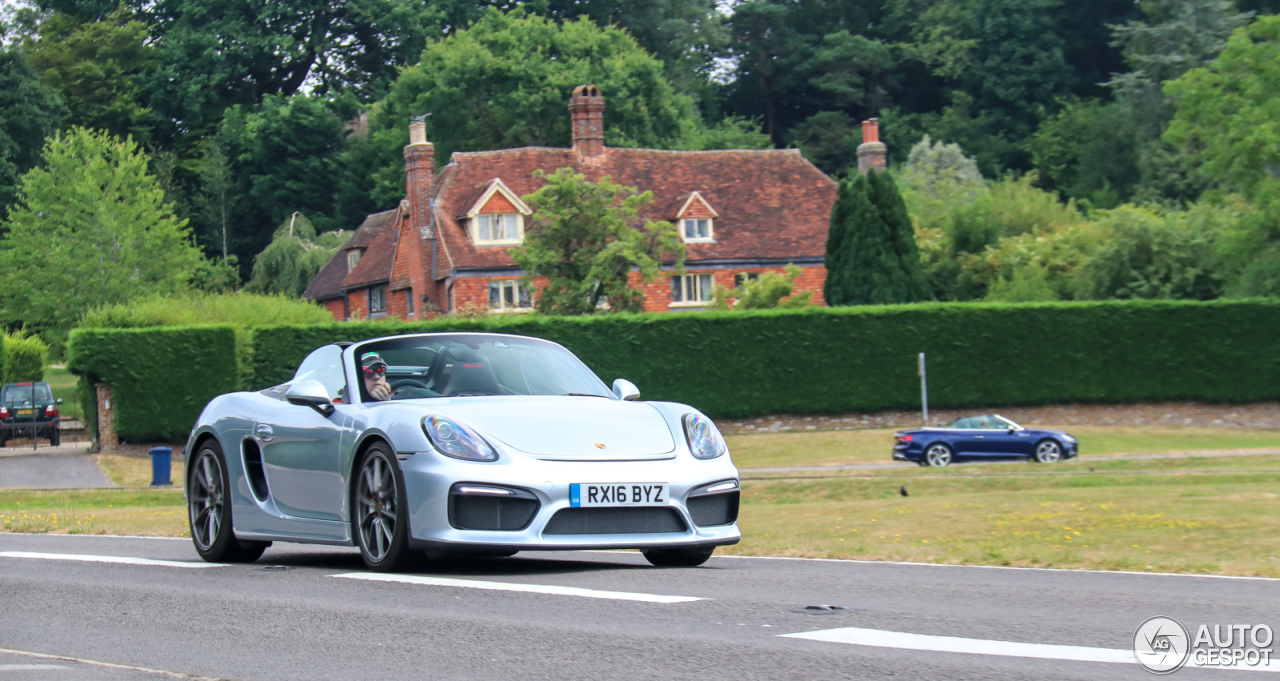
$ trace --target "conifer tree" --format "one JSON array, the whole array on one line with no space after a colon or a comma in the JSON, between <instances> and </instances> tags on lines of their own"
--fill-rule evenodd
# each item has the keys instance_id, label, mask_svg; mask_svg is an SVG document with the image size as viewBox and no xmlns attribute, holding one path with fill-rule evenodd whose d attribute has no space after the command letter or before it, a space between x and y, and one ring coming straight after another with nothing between
<instances>
[{"instance_id":1,"label":"conifer tree","mask_svg":"<svg viewBox=\"0 0 1280 681\"><path fill-rule=\"evenodd\" d=\"M827 274L824 293L828 305L886 304L919 301L927 298L927 288L906 207L891 178L871 171L867 176L858 175L842 184L833 211L826 256Z\"/></svg>"}]
</instances>

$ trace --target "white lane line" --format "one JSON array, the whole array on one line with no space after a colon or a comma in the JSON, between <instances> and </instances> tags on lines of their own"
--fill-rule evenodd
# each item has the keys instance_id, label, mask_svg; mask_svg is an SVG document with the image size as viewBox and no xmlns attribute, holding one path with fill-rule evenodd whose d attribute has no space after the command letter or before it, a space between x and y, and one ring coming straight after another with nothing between
<instances>
[{"instance_id":1,"label":"white lane line","mask_svg":"<svg viewBox=\"0 0 1280 681\"><path fill-rule=\"evenodd\" d=\"M667 604L705 600L698 597L677 596L587 589L583 588L558 586L495 582L476 580L442 578L412 575L357 573L331 575L340 578L389 582L395 582L433 586L455 587L542 594L572 596L589 598L634 601Z\"/></svg>"},{"instance_id":2,"label":"white lane line","mask_svg":"<svg viewBox=\"0 0 1280 681\"><path fill-rule=\"evenodd\" d=\"M16 671L32 671L55 670L70 670L71 667L60 665L38 664L0 664L0 673Z\"/></svg>"},{"instance_id":3,"label":"white lane line","mask_svg":"<svg viewBox=\"0 0 1280 681\"><path fill-rule=\"evenodd\" d=\"M217 681L216 679L163 670L144 667L119 664L73 657L47 654L0 648L0 654L4 654L31 657L41 659L63 661L104 668L122 670L137 671L179 679L190 679L198 681ZM53 665L38 665L48 668L64 669L66 667L57 667ZM0 665L0 672L5 668ZM33 667L37 665L28 665Z\"/></svg>"},{"instance_id":4,"label":"white lane line","mask_svg":"<svg viewBox=\"0 0 1280 681\"><path fill-rule=\"evenodd\" d=\"M1139 664L1132 649L1117 649L962 638L868 629L851 627L780 635L780 637L804 639L875 647L940 652L1107 663ZM1231 666L1197 664L1192 658L1184 666L1211 669L1226 669L1248 671L1280 672L1280 661L1271 661L1266 665L1249 666L1242 662Z\"/></svg>"},{"instance_id":5,"label":"white lane line","mask_svg":"<svg viewBox=\"0 0 1280 681\"><path fill-rule=\"evenodd\" d=\"M93 555L47 553L14 551L4 551L0 553L0 558L20 558L105 563L201 569L215 567L224 567L224 564L209 563L189 561L175 561L130 557Z\"/></svg>"}]
</instances>

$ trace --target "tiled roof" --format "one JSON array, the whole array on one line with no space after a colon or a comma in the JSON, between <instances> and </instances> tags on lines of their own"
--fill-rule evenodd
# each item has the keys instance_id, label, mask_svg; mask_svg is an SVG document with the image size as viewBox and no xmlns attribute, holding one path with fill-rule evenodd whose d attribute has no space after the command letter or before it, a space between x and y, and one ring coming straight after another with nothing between
<instances>
[{"instance_id":1,"label":"tiled roof","mask_svg":"<svg viewBox=\"0 0 1280 681\"><path fill-rule=\"evenodd\" d=\"M395 224L394 218L399 212L398 208L388 211L369 215L351 237L320 270L302 295L305 299L322 300L340 297L348 274L347 267L347 250L356 247L368 248L385 226ZM364 263L364 258L355 270L359 271ZM395 229L387 230L393 233L393 240Z\"/></svg>"},{"instance_id":2,"label":"tiled roof","mask_svg":"<svg viewBox=\"0 0 1280 681\"><path fill-rule=\"evenodd\" d=\"M360 233L366 226L370 226L366 242L358 242L353 245L363 245L365 250L355 268L350 271L342 281L341 288L346 289L389 280L395 255L395 247L399 234L398 219L402 212L397 209L378 214L381 219L374 224L370 224L375 216L370 216L345 248L349 249L357 239L363 237Z\"/></svg>"},{"instance_id":3,"label":"tiled roof","mask_svg":"<svg viewBox=\"0 0 1280 681\"><path fill-rule=\"evenodd\" d=\"M836 193L836 184L794 150L728 150L699 152L606 148L604 158L582 165L573 149L531 147L518 149L453 154L452 162L438 178L438 233L454 265L461 268L501 268L514 266L506 247L475 247L457 217L466 211L496 176L521 197L535 191L545 183L531 176L538 168L550 173L562 167L573 167L592 181L609 175L615 183L653 192L655 202L641 209L640 217L668 221L694 190L716 209L715 242L687 244L688 261L815 257L824 255L829 216Z\"/></svg>"}]
</instances>

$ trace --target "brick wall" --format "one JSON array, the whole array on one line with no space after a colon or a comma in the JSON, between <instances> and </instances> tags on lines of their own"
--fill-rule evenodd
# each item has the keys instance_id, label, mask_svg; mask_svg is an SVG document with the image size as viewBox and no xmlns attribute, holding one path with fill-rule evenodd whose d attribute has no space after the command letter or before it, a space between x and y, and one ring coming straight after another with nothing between
<instances>
[{"instance_id":1,"label":"brick wall","mask_svg":"<svg viewBox=\"0 0 1280 681\"><path fill-rule=\"evenodd\" d=\"M104 453L115 453L119 447L119 441L114 426L114 416L113 391L109 384L101 383L96 385L98 434L98 451Z\"/></svg>"},{"instance_id":2,"label":"brick wall","mask_svg":"<svg viewBox=\"0 0 1280 681\"><path fill-rule=\"evenodd\" d=\"M986 413L998 413L1026 426L1114 425L1119 426L1147 426L1152 425L1266 429L1280 429L1280 402L1272 402L1238 405L1224 405L1188 402L1184 403L1145 403L1126 405L1071 404L1034 407L1011 407L962 410L930 410L930 425L942 425L958 417ZM771 432L902 427L918 427L922 425L921 412L892 411L867 414L823 415L803 416L785 415L718 421L717 425L724 434L744 434L756 432Z\"/></svg>"},{"instance_id":3,"label":"brick wall","mask_svg":"<svg viewBox=\"0 0 1280 681\"><path fill-rule=\"evenodd\" d=\"M345 309L343 299L339 298L326 301L324 305L326 310L331 314L335 321L345 321Z\"/></svg>"}]
</instances>

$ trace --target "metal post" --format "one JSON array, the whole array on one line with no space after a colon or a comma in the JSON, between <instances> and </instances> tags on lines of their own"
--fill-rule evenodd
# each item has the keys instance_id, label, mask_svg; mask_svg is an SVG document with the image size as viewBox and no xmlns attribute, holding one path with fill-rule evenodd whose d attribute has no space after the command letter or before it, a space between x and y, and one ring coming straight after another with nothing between
<instances>
[{"instance_id":1,"label":"metal post","mask_svg":"<svg viewBox=\"0 0 1280 681\"><path fill-rule=\"evenodd\" d=\"M921 382L922 407L923 411L924 426L928 427L929 423L928 416L927 382L926 373L926 361L924 352L920 352L918 356L918 372Z\"/></svg>"}]
</instances>

